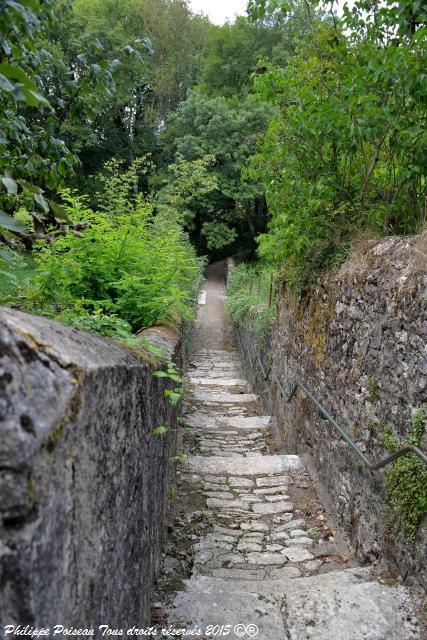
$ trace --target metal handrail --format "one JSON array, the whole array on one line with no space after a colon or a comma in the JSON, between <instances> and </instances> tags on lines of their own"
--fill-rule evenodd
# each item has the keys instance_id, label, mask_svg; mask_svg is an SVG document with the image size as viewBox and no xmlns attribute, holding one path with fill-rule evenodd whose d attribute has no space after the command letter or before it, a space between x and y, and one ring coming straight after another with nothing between
<instances>
[{"instance_id":1,"label":"metal handrail","mask_svg":"<svg viewBox=\"0 0 427 640\"><path fill-rule=\"evenodd\" d=\"M318 409L320 413L324 416L340 435L344 440L355 452L365 465L371 470L377 470L382 468L404 455L411 453L417 455L427 466L427 455L420 448L415 445L409 444L403 447L398 451L388 456L382 460L376 463L371 461L337 422L335 419L313 394L309 391L305 385L297 381L293 386L289 394L286 392L275 371L273 366L269 366L267 373L258 353L254 362L251 356L249 350L244 348L237 324L235 327L241 351L244 358L248 358L252 370L254 370L254 365L258 364L263 374L264 380L268 380L270 373L272 378L276 383L281 395L287 404L295 395L299 388L311 399Z\"/></svg>"}]
</instances>

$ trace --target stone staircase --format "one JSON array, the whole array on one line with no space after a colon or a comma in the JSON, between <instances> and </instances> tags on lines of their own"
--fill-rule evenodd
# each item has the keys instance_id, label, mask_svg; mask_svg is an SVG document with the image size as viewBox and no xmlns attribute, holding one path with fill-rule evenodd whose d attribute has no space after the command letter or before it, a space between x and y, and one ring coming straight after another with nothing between
<instances>
[{"instance_id":1,"label":"stone staircase","mask_svg":"<svg viewBox=\"0 0 427 640\"><path fill-rule=\"evenodd\" d=\"M199 638L226 637L233 639L255 637L259 640L408 640L422 637L410 593L401 585L392 586L376 578L369 568L360 568L334 545L334 533L326 541L321 533L330 529L323 523L320 531L300 503L298 487L307 487L307 474L298 456L269 454L270 416L260 415L260 404L242 373L238 357L230 340L230 331L222 311L224 289L220 279L213 277L208 279L206 305L201 309L196 335L196 349L188 374L188 389L185 421L188 447L190 451L182 478L181 492L199 495L201 507L196 513L187 513L188 522L201 513L207 515L209 524L200 535L193 535L193 563L191 576L183 581L182 587L165 606L168 623L179 629L200 629Z\"/></svg>"}]
</instances>

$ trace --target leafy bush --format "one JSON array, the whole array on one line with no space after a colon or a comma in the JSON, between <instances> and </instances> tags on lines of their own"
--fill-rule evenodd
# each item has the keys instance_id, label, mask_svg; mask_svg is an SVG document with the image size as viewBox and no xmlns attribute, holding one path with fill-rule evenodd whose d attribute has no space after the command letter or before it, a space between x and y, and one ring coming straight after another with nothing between
<instances>
[{"instance_id":1,"label":"leafy bush","mask_svg":"<svg viewBox=\"0 0 427 640\"><path fill-rule=\"evenodd\" d=\"M266 337L272 328L276 315L276 308L274 300L275 286L275 272L265 267L240 264L233 271L227 290L226 308L231 317L235 322L243 324L250 324L260 338Z\"/></svg>"},{"instance_id":2,"label":"leafy bush","mask_svg":"<svg viewBox=\"0 0 427 640\"><path fill-rule=\"evenodd\" d=\"M427 77L424 71L427 64L427 43L424 17L408 33L399 28L400 18L389 2L376 13L375 5L357 0L351 9L345 8L343 20L312 15L309 34L297 43L295 54L279 67L265 62L262 73L255 76L255 87L259 100L272 104L276 109L257 155L249 159L247 176L263 182L271 218L268 232L259 237L259 254L265 260L284 267L284 278L295 291L306 289L318 276L320 271L345 257L351 243L361 234L376 237L384 235L418 233L426 222L425 197L427 166L426 105ZM264 11L267 3L253 0L252 7ZM281 4L272 0L268 5L271 9Z\"/></svg>"},{"instance_id":3,"label":"leafy bush","mask_svg":"<svg viewBox=\"0 0 427 640\"><path fill-rule=\"evenodd\" d=\"M124 337L134 331L163 322L190 317L203 262L195 253L179 224L161 215L154 215L152 204L138 195L132 195L133 183L128 174L135 169L131 168L124 176L115 193L109 188L109 205L96 213L87 207L87 199L67 190L62 191L63 204L72 218L87 226L83 235L66 234L55 238L51 243L44 241L38 243L34 252L35 269L26 282L18 287L13 300L23 309L57 318L81 328L92 329L109 336Z\"/></svg>"}]
</instances>

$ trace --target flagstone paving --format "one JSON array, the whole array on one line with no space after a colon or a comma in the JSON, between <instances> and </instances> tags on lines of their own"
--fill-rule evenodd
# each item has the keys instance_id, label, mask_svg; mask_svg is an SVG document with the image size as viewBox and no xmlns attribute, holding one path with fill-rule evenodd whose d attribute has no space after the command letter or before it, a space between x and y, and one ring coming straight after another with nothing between
<instances>
[{"instance_id":1,"label":"flagstone paving","mask_svg":"<svg viewBox=\"0 0 427 640\"><path fill-rule=\"evenodd\" d=\"M377 580L368 569L355 566L346 549L338 545L335 531L330 529L320 505L308 514L301 497L312 485L300 458L295 455L280 455L269 450L271 416L262 415L261 405L244 375L231 339L230 329L223 312L224 284L214 271L208 280L206 302L201 308L195 334L196 347L187 376L187 394L184 447L190 452L180 479L178 499L186 505L179 521L183 529L178 538L187 539L186 551L176 552L177 559L168 555L165 560L172 573L183 563L182 556L189 558L190 576L178 583L178 591L165 605L168 623L180 628L200 627L205 635L200 637L223 637L205 632L208 625L231 625L224 638L256 637L260 640L317 640L329 638L336 640L408 640L421 637L410 595L401 584L391 588Z\"/></svg>"}]
</instances>

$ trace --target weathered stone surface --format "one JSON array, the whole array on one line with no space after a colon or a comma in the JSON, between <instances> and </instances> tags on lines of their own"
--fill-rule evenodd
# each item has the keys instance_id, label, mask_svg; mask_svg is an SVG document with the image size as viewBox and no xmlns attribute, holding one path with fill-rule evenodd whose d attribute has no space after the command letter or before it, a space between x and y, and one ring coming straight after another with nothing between
<instances>
[{"instance_id":1,"label":"weathered stone surface","mask_svg":"<svg viewBox=\"0 0 427 640\"><path fill-rule=\"evenodd\" d=\"M254 489L254 494L259 495L272 495L283 494L283 493L286 489L286 487L282 486L278 486L274 487L260 488Z\"/></svg>"},{"instance_id":2,"label":"weathered stone surface","mask_svg":"<svg viewBox=\"0 0 427 640\"><path fill-rule=\"evenodd\" d=\"M237 547L237 551L246 553L247 552L255 552L262 551L262 545L259 544L255 542L242 540L238 543Z\"/></svg>"},{"instance_id":3,"label":"weathered stone surface","mask_svg":"<svg viewBox=\"0 0 427 640\"><path fill-rule=\"evenodd\" d=\"M238 538L242 535L242 531L238 529L234 529L223 527L216 525L214 527L214 532L216 533L234 537L234 538Z\"/></svg>"},{"instance_id":4,"label":"weathered stone surface","mask_svg":"<svg viewBox=\"0 0 427 640\"><path fill-rule=\"evenodd\" d=\"M238 478L230 477L228 481L230 487L237 487L250 488L254 487L254 481L248 478Z\"/></svg>"},{"instance_id":5,"label":"weathered stone surface","mask_svg":"<svg viewBox=\"0 0 427 640\"><path fill-rule=\"evenodd\" d=\"M259 629L256 636L257 640L269 640L281 638L283 633L283 624L279 601L272 598L268 600L260 598L258 594L253 593L235 594L231 598L229 593L218 592L214 593L198 592L196 602L193 593L180 592L177 596L174 603L174 608L168 609L168 619L173 624L176 620L178 628L182 628L183 623L189 630L198 625L205 629L207 625L219 625L230 624L232 630L238 625L242 625L244 620L245 627L256 617L259 623ZM228 636L233 639L240 637L234 633ZM255 611L261 608L262 613Z\"/></svg>"},{"instance_id":6,"label":"weathered stone surface","mask_svg":"<svg viewBox=\"0 0 427 640\"><path fill-rule=\"evenodd\" d=\"M314 540L305 536L298 536L300 537L295 537L287 541L285 544L289 546L309 546L313 544Z\"/></svg>"},{"instance_id":7,"label":"weathered stone surface","mask_svg":"<svg viewBox=\"0 0 427 640\"><path fill-rule=\"evenodd\" d=\"M212 476L206 476L205 475L204 480L211 483L226 484L228 480L226 480L228 479L224 476L210 475Z\"/></svg>"},{"instance_id":8,"label":"weathered stone surface","mask_svg":"<svg viewBox=\"0 0 427 640\"><path fill-rule=\"evenodd\" d=\"M255 402L258 397L254 394L235 394L218 391L204 391L196 389L193 394L195 400L201 402L209 404L238 404Z\"/></svg>"},{"instance_id":9,"label":"weathered stone surface","mask_svg":"<svg viewBox=\"0 0 427 640\"><path fill-rule=\"evenodd\" d=\"M169 436L151 437L150 432L161 423L175 424L175 411L163 396L164 382L152 376L152 369L129 350L107 339L45 319L2 308L0 312L0 355L2 384L0 391L0 540L7 553L0 556L0 625L14 623L48 626L55 624L90 626L98 622L94 612L108 611L108 624L121 627L126 619L148 624L151 583L159 571L172 441ZM177 343L172 334L153 330L150 335L164 346L172 356Z\"/></svg>"},{"instance_id":10,"label":"weathered stone surface","mask_svg":"<svg viewBox=\"0 0 427 640\"><path fill-rule=\"evenodd\" d=\"M272 478L266 477L257 478L256 483L258 487L276 487L289 484L289 476L276 476Z\"/></svg>"},{"instance_id":11,"label":"weathered stone surface","mask_svg":"<svg viewBox=\"0 0 427 640\"><path fill-rule=\"evenodd\" d=\"M283 550L283 545L275 544L267 544L265 548L266 548L266 551L273 552L277 552Z\"/></svg>"},{"instance_id":12,"label":"weathered stone surface","mask_svg":"<svg viewBox=\"0 0 427 640\"><path fill-rule=\"evenodd\" d=\"M285 494L281 493L282 494L272 495L267 495L263 496L264 500L265 500L270 503L274 503L281 502L288 500L289 500L289 496Z\"/></svg>"},{"instance_id":13,"label":"weathered stone surface","mask_svg":"<svg viewBox=\"0 0 427 640\"><path fill-rule=\"evenodd\" d=\"M239 509L246 509L245 503L235 500L230 499L226 499L208 498L206 501L208 508L220 509L223 508L228 509L232 508Z\"/></svg>"},{"instance_id":14,"label":"weathered stone surface","mask_svg":"<svg viewBox=\"0 0 427 640\"><path fill-rule=\"evenodd\" d=\"M213 578L224 578L228 580L262 580L266 578L266 571L262 569L216 569L212 571Z\"/></svg>"},{"instance_id":15,"label":"weathered stone surface","mask_svg":"<svg viewBox=\"0 0 427 640\"><path fill-rule=\"evenodd\" d=\"M269 343L259 349L259 342L251 332L241 326L240 336L252 359L261 353L265 366L271 363L288 390L299 379L318 398L373 461L387 456L382 435L385 423L391 423L399 441L407 440L410 434L412 412L426 404L427 380L427 308L425 301L427 286L427 233L409 238L393 237L367 243L357 248L340 270L323 276L309 296L302 297L296 307L293 300L289 305L284 289L279 297L277 326ZM383 484L383 475L361 468L353 452L325 420L321 419L315 405L299 391L293 401L288 403L279 398L276 387L258 377L254 389L277 419L276 433L284 450L307 453L310 467L323 488L322 497L330 511L336 514L360 560L369 561L379 557L388 567L392 561L408 582L427 590L427 518L420 525L414 548L406 542L399 518L394 518L392 533L382 516L386 508L386 495Z\"/></svg>"},{"instance_id":16,"label":"weathered stone surface","mask_svg":"<svg viewBox=\"0 0 427 640\"><path fill-rule=\"evenodd\" d=\"M281 532L275 532L270 534L270 539L275 542L284 541L289 539L289 534L285 531Z\"/></svg>"},{"instance_id":17,"label":"weathered stone surface","mask_svg":"<svg viewBox=\"0 0 427 640\"><path fill-rule=\"evenodd\" d=\"M229 543L234 544L235 540L235 537L231 535L227 535L215 532L213 533L208 533L205 539L210 541L219 542L225 542Z\"/></svg>"},{"instance_id":18,"label":"weathered stone surface","mask_svg":"<svg viewBox=\"0 0 427 640\"><path fill-rule=\"evenodd\" d=\"M269 577L275 579L284 581L290 578L295 578L301 576L301 572L298 567L288 566L277 569L274 568L269 570Z\"/></svg>"},{"instance_id":19,"label":"weathered stone surface","mask_svg":"<svg viewBox=\"0 0 427 640\"><path fill-rule=\"evenodd\" d=\"M234 459L217 457L213 460L209 458L200 456L189 456L187 462L189 470L198 472L201 474L211 474L216 471L221 474L229 474L235 476L240 476L259 477L262 473L269 477L287 471L298 471L302 466L300 458L294 455L272 455L270 456L254 456L249 459L242 458L238 460Z\"/></svg>"},{"instance_id":20,"label":"weathered stone surface","mask_svg":"<svg viewBox=\"0 0 427 640\"><path fill-rule=\"evenodd\" d=\"M233 494L229 492L211 491L205 491L204 494L210 498L215 498L225 500L233 500Z\"/></svg>"},{"instance_id":21,"label":"weathered stone surface","mask_svg":"<svg viewBox=\"0 0 427 640\"><path fill-rule=\"evenodd\" d=\"M293 519L288 522L285 523L274 527L274 532L286 531L294 529L303 529L306 525L306 523L304 519Z\"/></svg>"},{"instance_id":22,"label":"weathered stone surface","mask_svg":"<svg viewBox=\"0 0 427 640\"><path fill-rule=\"evenodd\" d=\"M317 571L322 565L322 561L318 560L311 560L313 561L308 561L304 563L303 568L308 571L313 572Z\"/></svg>"},{"instance_id":23,"label":"weathered stone surface","mask_svg":"<svg viewBox=\"0 0 427 640\"><path fill-rule=\"evenodd\" d=\"M268 532L269 528L267 524L260 522L250 522L248 523L243 523L241 524L241 528L243 531Z\"/></svg>"},{"instance_id":24,"label":"weathered stone surface","mask_svg":"<svg viewBox=\"0 0 427 640\"><path fill-rule=\"evenodd\" d=\"M207 549L232 551L233 547L233 543L227 543L222 541L216 540L209 538L207 538L195 544L194 547L195 551L203 551Z\"/></svg>"},{"instance_id":25,"label":"weathered stone surface","mask_svg":"<svg viewBox=\"0 0 427 640\"><path fill-rule=\"evenodd\" d=\"M288 502L277 502L275 503L257 503L253 504L252 509L256 513L267 515L268 514L276 514L286 512L291 512L293 509L293 505Z\"/></svg>"},{"instance_id":26,"label":"weathered stone surface","mask_svg":"<svg viewBox=\"0 0 427 640\"><path fill-rule=\"evenodd\" d=\"M207 491L214 492L220 492L224 491L227 487L223 484L217 484L205 483L203 486L204 491L207 492Z\"/></svg>"},{"instance_id":27,"label":"weathered stone surface","mask_svg":"<svg viewBox=\"0 0 427 640\"><path fill-rule=\"evenodd\" d=\"M270 424L271 420L271 416L260 416L242 417L238 417L222 416L220 420L222 423L230 425L234 428L241 429L247 429L251 431L255 429L266 429Z\"/></svg>"},{"instance_id":28,"label":"weathered stone surface","mask_svg":"<svg viewBox=\"0 0 427 640\"><path fill-rule=\"evenodd\" d=\"M281 552L289 561L299 563L297 562L302 562L315 559L314 558L313 554L301 547L296 546L292 547L286 548Z\"/></svg>"},{"instance_id":29,"label":"weathered stone surface","mask_svg":"<svg viewBox=\"0 0 427 640\"><path fill-rule=\"evenodd\" d=\"M306 531L302 529L293 529L295 530L290 530L290 534L291 538L293 538L301 536L306 536Z\"/></svg>"},{"instance_id":30,"label":"weathered stone surface","mask_svg":"<svg viewBox=\"0 0 427 640\"><path fill-rule=\"evenodd\" d=\"M247 541L245 542L250 541L263 542L265 535L264 533L260 532L246 532L242 538L242 540Z\"/></svg>"},{"instance_id":31,"label":"weathered stone surface","mask_svg":"<svg viewBox=\"0 0 427 640\"><path fill-rule=\"evenodd\" d=\"M273 640L288 637L292 640L323 640L330 637L339 640L374 640L386 638L393 640L420 640L420 627L413 613L409 593L402 587L391 588L369 580L369 575L362 570L333 572L313 577L298 577L300 571L295 567L269 568L269 575L275 579L252 577L245 580L243 569L238 575L210 578L202 576L185 583L187 591L182 594L187 600L192 623L197 623L201 614L199 606L200 600L202 610L217 612L217 606L225 606L225 602L232 600L237 611L250 616L248 620L255 620L263 633L263 620L271 616L274 609L265 610L265 602L272 604L281 603L282 626L268 627L267 635L255 636ZM181 599L176 609L170 612L176 616L181 610ZM252 596L267 596L267 600L259 598L260 608ZM252 607L251 615L242 603Z\"/></svg>"},{"instance_id":32,"label":"weathered stone surface","mask_svg":"<svg viewBox=\"0 0 427 640\"><path fill-rule=\"evenodd\" d=\"M342 579L344 571L335 574L296 579L285 592L284 606L286 613L285 625L287 637L291 640L323 640L328 637L337 640L375 640L380 638L390 640L420 640L420 629L412 609L412 605L408 592L402 587L388 588L374 581L369 582L359 581L356 577L352 580Z\"/></svg>"},{"instance_id":33,"label":"weathered stone surface","mask_svg":"<svg viewBox=\"0 0 427 640\"><path fill-rule=\"evenodd\" d=\"M247 556L249 564L255 564L263 566L274 565L283 565L287 563L286 557L277 553L264 552L262 553L251 553Z\"/></svg>"},{"instance_id":34,"label":"weathered stone surface","mask_svg":"<svg viewBox=\"0 0 427 640\"><path fill-rule=\"evenodd\" d=\"M195 377L191 377L191 383L196 385L200 385L224 387L245 387L249 384L247 380L240 378L227 378Z\"/></svg>"}]
</instances>

